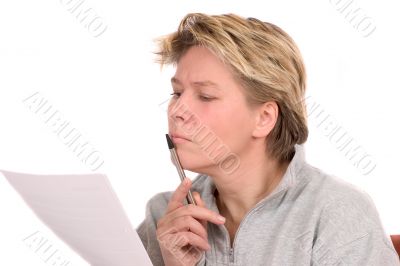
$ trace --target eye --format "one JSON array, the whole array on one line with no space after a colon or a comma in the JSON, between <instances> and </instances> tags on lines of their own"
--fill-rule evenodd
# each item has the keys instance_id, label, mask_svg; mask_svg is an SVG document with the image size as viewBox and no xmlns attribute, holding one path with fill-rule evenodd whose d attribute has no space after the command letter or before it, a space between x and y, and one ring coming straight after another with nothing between
<instances>
[{"instance_id":1,"label":"eye","mask_svg":"<svg viewBox=\"0 0 400 266\"><path fill-rule=\"evenodd\" d=\"M175 92L174 92L170 94L171 96L175 97L179 97L181 93Z\"/></svg>"},{"instance_id":2,"label":"eye","mask_svg":"<svg viewBox=\"0 0 400 266\"><path fill-rule=\"evenodd\" d=\"M199 96L200 100L207 102L213 100L214 98L207 96L201 95ZM175 98L179 98L181 94L180 92L174 92L169 95L173 96Z\"/></svg>"},{"instance_id":3,"label":"eye","mask_svg":"<svg viewBox=\"0 0 400 266\"><path fill-rule=\"evenodd\" d=\"M213 98L205 96L200 95L199 98L204 101L209 101L213 100Z\"/></svg>"}]
</instances>

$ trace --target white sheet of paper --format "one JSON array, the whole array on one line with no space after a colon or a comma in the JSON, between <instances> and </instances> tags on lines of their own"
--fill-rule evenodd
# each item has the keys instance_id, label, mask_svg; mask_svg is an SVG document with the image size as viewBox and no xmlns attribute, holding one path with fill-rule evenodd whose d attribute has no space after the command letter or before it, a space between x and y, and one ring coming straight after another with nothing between
<instances>
[{"instance_id":1,"label":"white sheet of paper","mask_svg":"<svg viewBox=\"0 0 400 266\"><path fill-rule=\"evenodd\" d=\"M135 265L146 266L153 266L136 231L132 226L106 175L101 174L69 175L38 175L6 171L0 170L9 182L39 218L44 223L61 239L91 265L100 266L131 266Z\"/></svg>"}]
</instances>

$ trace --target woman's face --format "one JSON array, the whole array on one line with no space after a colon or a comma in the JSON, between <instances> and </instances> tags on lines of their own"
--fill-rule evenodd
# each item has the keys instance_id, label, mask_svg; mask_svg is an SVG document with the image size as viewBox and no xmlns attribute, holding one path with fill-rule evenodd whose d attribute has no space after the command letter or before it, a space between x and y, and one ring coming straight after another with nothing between
<instances>
[{"instance_id":1,"label":"woman's face","mask_svg":"<svg viewBox=\"0 0 400 266\"><path fill-rule=\"evenodd\" d=\"M241 86L235 81L231 72L215 55L206 48L195 46L189 49L181 58L177 65L176 72L171 81L174 94L168 105L168 123L170 136L177 134L187 138L187 140L173 138L178 155L183 168L198 173L207 173L214 170L225 154L229 151L240 158L244 151L249 148L254 126L254 114L248 107Z\"/></svg>"}]
</instances>

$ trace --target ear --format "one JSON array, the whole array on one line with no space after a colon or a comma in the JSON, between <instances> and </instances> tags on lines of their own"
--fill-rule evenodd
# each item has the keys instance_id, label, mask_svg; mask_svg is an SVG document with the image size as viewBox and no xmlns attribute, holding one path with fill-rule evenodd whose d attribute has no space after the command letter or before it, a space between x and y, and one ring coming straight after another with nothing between
<instances>
[{"instance_id":1,"label":"ear","mask_svg":"<svg viewBox=\"0 0 400 266\"><path fill-rule=\"evenodd\" d=\"M265 103L259 107L257 111L255 113L255 127L253 131L253 137L260 138L264 138L265 137L271 132L275 125L278 117L279 111L279 107L276 102L272 101Z\"/></svg>"}]
</instances>

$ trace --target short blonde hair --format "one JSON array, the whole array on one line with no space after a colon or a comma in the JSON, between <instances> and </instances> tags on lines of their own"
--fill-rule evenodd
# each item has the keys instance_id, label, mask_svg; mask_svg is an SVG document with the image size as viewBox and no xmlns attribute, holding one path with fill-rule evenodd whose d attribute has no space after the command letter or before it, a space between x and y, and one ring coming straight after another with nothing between
<instances>
[{"instance_id":1,"label":"short blonde hair","mask_svg":"<svg viewBox=\"0 0 400 266\"><path fill-rule=\"evenodd\" d=\"M307 116L304 98L306 86L306 75L302 57L298 48L290 36L277 26L254 18L244 18L234 14L210 15L199 13L190 13L185 16L181 22L177 31L158 39L159 47L157 60L161 65L170 64L176 65L183 54L192 46L204 46L212 52L231 69L235 77L243 87L247 102L250 107L265 103L269 101L275 101L280 109L276 124L266 139L266 152L271 156L281 162L290 161L294 154L294 145L304 143L308 138Z\"/></svg>"}]
</instances>

